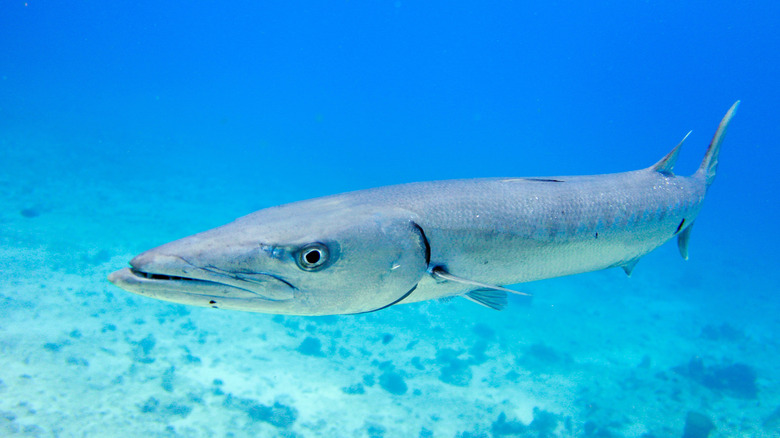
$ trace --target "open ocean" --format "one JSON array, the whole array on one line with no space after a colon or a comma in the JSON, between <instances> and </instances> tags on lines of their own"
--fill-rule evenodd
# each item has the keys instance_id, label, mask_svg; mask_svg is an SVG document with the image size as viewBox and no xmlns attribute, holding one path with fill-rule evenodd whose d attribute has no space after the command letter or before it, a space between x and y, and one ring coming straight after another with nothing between
<instances>
[{"instance_id":1,"label":"open ocean","mask_svg":"<svg viewBox=\"0 0 780 438\"><path fill-rule=\"evenodd\" d=\"M4 0L0 6L0 436L61 437L685 437L780 437L780 172L780 1L446 2L442 1L196 2ZM362 315L314 317L281 316L183 306L129 294L105 279L145 249L220 225L261 208L334 193L398 183L457 178L599 174L646 168L660 159L692 129L675 171L686 176L696 169L721 117L735 100L743 101L723 145L718 173L692 234L689 261L682 261L672 241L642 259L630 279L618 268L511 287L534 294L531 301L512 296L508 308L498 313L462 299L405 304Z\"/></svg>"}]
</instances>

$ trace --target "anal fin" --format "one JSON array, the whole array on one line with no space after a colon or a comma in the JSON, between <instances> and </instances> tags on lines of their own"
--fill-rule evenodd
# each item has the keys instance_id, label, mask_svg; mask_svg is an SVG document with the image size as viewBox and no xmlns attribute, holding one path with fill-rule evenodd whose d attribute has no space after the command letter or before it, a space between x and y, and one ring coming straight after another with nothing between
<instances>
[{"instance_id":1,"label":"anal fin","mask_svg":"<svg viewBox=\"0 0 780 438\"><path fill-rule=\"evenodd\" d=\"M640 259L639 258L635 258L621 265L622 270L623 269L627 276L631 276L634 269L638 263Z\"/></svg>"}]
</instances>

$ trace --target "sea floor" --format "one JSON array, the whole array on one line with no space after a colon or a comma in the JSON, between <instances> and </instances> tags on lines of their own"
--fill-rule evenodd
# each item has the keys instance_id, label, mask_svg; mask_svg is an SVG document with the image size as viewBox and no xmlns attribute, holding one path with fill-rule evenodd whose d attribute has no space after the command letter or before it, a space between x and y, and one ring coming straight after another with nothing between
<instances>
[{"instance_id":1,"label":"sea floor","mask_svg":"<svg viewBox=\"0 0 780 438\"><path fill-rule=\"evenodd\" d=\"M105 277L143 249L227 222L235 217L297 195L274 181L253 186L213 176L195 179L190 172L156 163L128 165L107 152L109 145L80 146L79 153L61 141L34 135L15 135L0 139L0 430L2 436L98 436L465 437L768 437L780 435L780 386L778 382L780 315L774 279L761 274L770 267L732 260L730 249L692 240L692 261L682 262L671 244L644 258L630 280L618 269L517 286L534 298L510 297L510 308L498 313L463 300L400 305L375 313L353 316L311 317L277 316L179 306L136 296L113 287Z\"/></svg>"}]
</instances>

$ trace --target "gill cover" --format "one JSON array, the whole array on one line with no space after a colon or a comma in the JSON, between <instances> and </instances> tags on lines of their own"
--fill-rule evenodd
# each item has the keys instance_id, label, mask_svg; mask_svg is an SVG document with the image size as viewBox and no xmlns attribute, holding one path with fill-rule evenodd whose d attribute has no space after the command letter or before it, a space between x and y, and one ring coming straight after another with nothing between
<instances>
[{"instance_id":1,"label":"gill cover","mask_svg":"<svg viewBox=\"0 0 780 438\"><path fill-rule=\"evenodd\" d=\"M294 286L294 313L308 315L343 314L369 312L395 304L408 296L427 272L427 244L421 229L415 224L410 214L400 211L356 211L352 208L339 211L333 211L316 219L317 224L309 223L309 231L286 242L284 237L278 236L278 244L286 248L289 255L286 265L278 274ZM309 268L312 262L322 263L321 267ZM313 250L318 253L307 261L306 257L311 255Z\"/></svg>"}]
</instances>

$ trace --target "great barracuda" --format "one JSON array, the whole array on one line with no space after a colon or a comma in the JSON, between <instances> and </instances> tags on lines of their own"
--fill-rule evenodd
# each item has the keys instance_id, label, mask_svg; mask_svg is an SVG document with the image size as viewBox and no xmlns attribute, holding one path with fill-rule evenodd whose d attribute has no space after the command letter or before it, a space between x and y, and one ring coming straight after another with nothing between
<instances>
[{"instance_id":1,"label":"great barracuda","mask_svg":"<svg viewBox=\"0 0 780 438\"><path fill-rule=\"evenodd\" d=\"M226 225L154 248L131 259L129 267L110 274L109 280L127 291L162 300L199 306L279 314L316 315L364 313L393 305L447 297L461 296L488 307L501 310L507 303L507 293L521 293L503 286L620 266L629 276L641 257L676 236L681 255L687 259L691 230L716 171L721 143L739 102L735 103L723 118L696 173L687 178L672 174L682 142L651 168L608 175L526 178L492 178L425 182L388 186L312 199L260 210Z\"/></svg>"}]
</instances>

